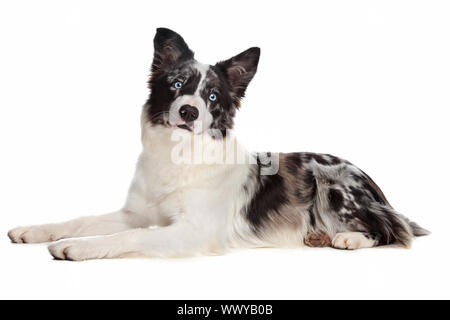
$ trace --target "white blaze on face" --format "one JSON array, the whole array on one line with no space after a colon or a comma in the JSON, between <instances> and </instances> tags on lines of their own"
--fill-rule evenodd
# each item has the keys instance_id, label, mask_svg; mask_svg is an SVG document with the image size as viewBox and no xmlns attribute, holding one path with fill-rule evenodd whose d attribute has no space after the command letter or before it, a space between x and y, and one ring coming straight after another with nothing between
<instances>
[{"instance_id":1,"label":"white blaze on face","mask_svg":"<svg viewBox=\"0 0 450 320\"><path fill-rule=\"evenodd\" d=\"M198 118L194 121L192 129L194 133L200 133L209 128L213 120L212 114L208 111L208 106L204 99L201 96L201 91L205 88L206 82L206 78L209 67L208 65L202 64L197 61L193 67L200 73L201 77L195 92L194 94L178 96L173 102L170 107L169 114L169 123L174 126L187 124L181 117L179 111L182 106L187 105L197 108L199 112Z\"/></svg>"}]
</instances>

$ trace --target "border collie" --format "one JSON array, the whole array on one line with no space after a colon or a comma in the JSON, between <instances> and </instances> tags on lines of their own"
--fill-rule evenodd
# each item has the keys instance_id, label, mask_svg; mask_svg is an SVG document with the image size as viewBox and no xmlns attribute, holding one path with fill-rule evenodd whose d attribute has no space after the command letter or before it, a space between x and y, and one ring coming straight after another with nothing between
<instances>
[{"instance_id":1,"label":"border collie","mask_svg":"<svg viewBox=\"0 0 450 320\"><path fill-rule=\"evenodd\" d=\"M227 60L210 65L195 61L193 53L180 35L166 28L158 28L154 40L154 55L149 82L150 95L142 110L141 122L143 146L126 202L121 210L104 215L85 217L62 223L15 228L7 234L14 243L34 243L55 241L66 238L100 236L83 239L59 241L49 246L50 253L55 259L74 260L136 256L180 257L201 254L221 254L232 248L271 247L329 246L341 249L356 249L396 243L408 248L413 237L430 233L395 211L388 202L380 189L368 175L349 162L328 154L302 153L249 153L237 142L232 133L233 119L249 83L256 73L260 52L259 48L253 47Z\"/></svg>"}]
</instances>

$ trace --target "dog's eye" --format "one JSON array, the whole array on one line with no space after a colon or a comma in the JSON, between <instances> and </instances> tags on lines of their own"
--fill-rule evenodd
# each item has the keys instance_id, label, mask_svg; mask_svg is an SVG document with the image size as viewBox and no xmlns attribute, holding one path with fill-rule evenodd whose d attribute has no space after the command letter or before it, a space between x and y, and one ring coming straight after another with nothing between
<instances>
[{"instance_id":1,"label":"dog's eye","mask_svg":"<svg viewBox=\"0 0 450 320\"><path fill-rule=\"evenodd\" d=\"M179 89L183 86L183 83L179 81L178 81L173 84L174 88Z\"/></svg>"},{"instance_id":2,"label":"dog's eye","mask_svg":"<svg viewBox=\"0 0 450 320\"><path fill-rule=\"evenodd\" d=\"M212 101L216 101L217 99L217 98L216 94L212 93L209 95L209 100Z\"/></svg>"}]
</instances>

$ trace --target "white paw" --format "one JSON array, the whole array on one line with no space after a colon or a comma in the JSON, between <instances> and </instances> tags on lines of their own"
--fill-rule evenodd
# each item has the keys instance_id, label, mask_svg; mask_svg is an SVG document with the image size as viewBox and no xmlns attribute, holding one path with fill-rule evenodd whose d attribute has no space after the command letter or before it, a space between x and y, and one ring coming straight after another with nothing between
<instances>
[{"instance_id":1,"label":"white paw","mask_svg":"<svg viewBox=\"0 0 450 320\"><path fill-rule=\"evenodd\" d=\"M96 244L95 240L66 240L47 246L50 253L55 259L60 260L82 261L84 260L93 259L104 258L108 256L107 250Z\"/></svg>"},{"instance_id":2,"label":"white paw","mask_svg":"<svg viewBox=\"0 0 450 320\"><path fill-rule=\"evenodd\" d=\"M13 229L8 232L8 236L12 242L17 243L36 243L49 242L54 241L60 239L48 227L42 226L29 226L27 227L20 227Z\"/></svg>"},{"instance_id":3,"label":"white paw","mask_svg":"<svg viewBox=\"0 0 450 320\"><path fill-rule=\"evenodd\" d=\"M366 238L363 233L359 232L344 232L342 233L337 233L334 237L332 241L332 246L336 248L343 249L348 249L352 250L360 248L366 248L374 246L375 241L370 239Z\"/></svg>"}]
</instances>

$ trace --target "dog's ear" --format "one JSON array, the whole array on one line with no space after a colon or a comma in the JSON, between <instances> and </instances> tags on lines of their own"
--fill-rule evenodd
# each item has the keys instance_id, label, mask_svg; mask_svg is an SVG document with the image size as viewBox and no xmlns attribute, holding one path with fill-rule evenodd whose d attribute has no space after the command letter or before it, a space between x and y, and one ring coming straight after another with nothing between
<instances>
[{"instance_id":1,"label":"dog's ear","mask_svg":"<svg viewBox=\"0 0 450 320\"><path fill-rule=\"evenodd\" d=\"M165 28L157 28L156 34L154 38L154 56L151 70L154 72L172 66L177 63L183 61L193 59L194 53L189 48L182 37L177 33L169 29Z\"/></svg>"},{"instance_id":2,"label":"dog's ear","mask_svg":"<svg viewBox=\"0 0 450 320\"><path fill-rule=\"evenodd\" d=\"M256 47L253 47L227 60L217 63L216 66L218 68L225 74L228 81L234 94L239 98L244 97L245 91L248 85L256 73L260 55L260 48Z\"/></svg>"}]
</instances>

